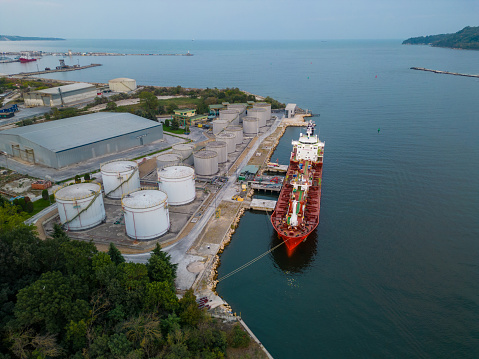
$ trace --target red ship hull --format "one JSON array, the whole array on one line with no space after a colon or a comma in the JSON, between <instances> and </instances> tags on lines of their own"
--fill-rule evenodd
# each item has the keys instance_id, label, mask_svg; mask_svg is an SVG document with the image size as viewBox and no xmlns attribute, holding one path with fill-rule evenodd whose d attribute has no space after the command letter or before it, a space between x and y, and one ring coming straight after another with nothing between
<instances>
[{"instance_id":1,"label":"red ship hull","mask_svg":"<svg viewBox=\"0 0 479 359\"><path fill-rule=\"evenodd\" d=\"M304 216L300 224L295 227L288 225L287 216L288 209L290 205L293 186L285 180L274 211L271 217L272 224L279 236L285 243L289 251L291 251L298 246L301 242L305 241L310 233L316 228L319 223L321 189L322 167L322 162L312 162L310 171L312 172L312 185L309 189L306 199L304 201L305 205ZM291 158L286 177L292 178L294 174L298 172L299 162L295 161Z\"/></svg>"},{"instance_id":2,"label":"red ship hull","mask_svg":"<svg viewBox=\"0 0 479 359\"><path fill-rule=\"evenodd\" d=\"M37 59L31 58L19 58L20 63L26 63L30 62L37 61Z\"/></svg>"}]
</instances>

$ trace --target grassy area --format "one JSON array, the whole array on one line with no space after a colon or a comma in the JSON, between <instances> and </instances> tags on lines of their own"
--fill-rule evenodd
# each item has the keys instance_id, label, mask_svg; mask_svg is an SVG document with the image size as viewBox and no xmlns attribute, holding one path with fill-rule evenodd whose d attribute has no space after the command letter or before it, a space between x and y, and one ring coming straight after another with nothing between
<instances>
[{"instance_id":1,"label":"grassy area","mask_svg":"<svg viewBox=\"0 0 479 359\"><path fill-rule=\"evenodd\" d=\"M166 132L177 134L184 134L184 129L172 130L170 126L163 125L163 131Z\"/></svg>"},{"instance_id":2,"label":"grassy area","mask_svg":"<svg viewBox=\"0 0 479 359\"><path fill-rule=\"evenodd\" d=\"M30 216L30 217L38 213L42 210L46 208L51 204L55 203L54 195L50 195L51 202L42 198L34 202L32 202L34 206L34 209L32 213L28 215Z\"/></svg>"}]
</instances>

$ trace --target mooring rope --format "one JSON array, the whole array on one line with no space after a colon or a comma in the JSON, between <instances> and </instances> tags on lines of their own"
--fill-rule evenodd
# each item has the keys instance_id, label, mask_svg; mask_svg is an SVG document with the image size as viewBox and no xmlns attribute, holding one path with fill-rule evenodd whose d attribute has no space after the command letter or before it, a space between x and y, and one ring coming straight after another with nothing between
<instances>
[{"instance_id":1,"label":"mooring rope","mask_svg":"<svg viewBox=\"0 0 479 359\"><path fill-rule=\"evenodd\" d=\"M276 249L285 243L285 241L281 241L281 243L270 249L264 253L250 261L238 268L224 276L218 279L218 283L228 278L244 269L253 264L262 258Z\"/></svg>"}]
</instances>

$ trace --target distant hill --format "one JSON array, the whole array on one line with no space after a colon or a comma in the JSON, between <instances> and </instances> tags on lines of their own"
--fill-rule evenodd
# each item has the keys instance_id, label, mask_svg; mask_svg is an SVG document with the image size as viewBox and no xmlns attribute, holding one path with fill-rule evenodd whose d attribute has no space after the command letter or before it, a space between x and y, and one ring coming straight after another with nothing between
<instances>
[{"instance_id":1,"label":"distant hill","mask_svg":"<svg viewBox=\"0 0 479 359\"><path fill-rule=\"evenodd\" d=\"M16 36L4 35L0 35L0 41L55 41L66 40L62 38L38 37L28 37Z\"/></svg>"},{"instance_id":2,"label":"distant hill","mask_svg":"<svg viewBox=\"0 0 479 359\"><path fill-rule=\"evenodd\" d=\"M461 49L470 49L479 50L479 27L469 27L469 26L455 33L451 34L443 34L410 38L404 41L403 40L403 44L409 44L416 45L420 44L425 45L429 45L437 47L443 47Z\"/></svg>"}]
</instances>

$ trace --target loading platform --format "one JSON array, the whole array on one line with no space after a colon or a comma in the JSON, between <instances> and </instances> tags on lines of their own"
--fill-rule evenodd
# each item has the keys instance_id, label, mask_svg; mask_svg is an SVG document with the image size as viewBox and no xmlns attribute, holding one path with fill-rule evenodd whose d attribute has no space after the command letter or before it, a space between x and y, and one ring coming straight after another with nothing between
<instances>
[{"instance_id":1,"label":"loading platform","mask_svg":"<svg viewBox=\"0 0 479 359\"><path fill-rule=\"evenodd\" d=\"M250 209L265 211L271 212L274 210L277 201L272 200L256 199L252 199L250 205Z\"/></svg>"},{"instance_id":2,"label":"loading platform","mask_svg":"<svg viewBox=\"0 0 479 359\"><path fill-rule=\"evenodd\" d=\"M288 169L288 165L279 165L275 163L268 163L265 169L266 171L271 172L285 173Z\"/></svg>"}]
</instances>

